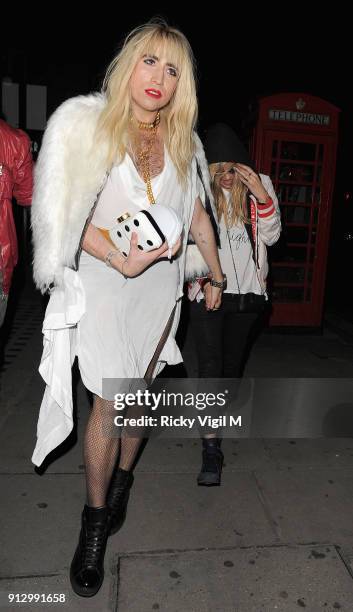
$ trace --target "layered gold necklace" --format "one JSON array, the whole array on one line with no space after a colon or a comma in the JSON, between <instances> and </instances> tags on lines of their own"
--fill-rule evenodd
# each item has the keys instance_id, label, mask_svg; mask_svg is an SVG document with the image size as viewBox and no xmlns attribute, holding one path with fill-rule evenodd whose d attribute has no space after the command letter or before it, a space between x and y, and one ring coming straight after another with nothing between
<instances>
[{"instance_id":1,"label":"layered gold necklace","mask_svg":"<svg viewBox=\"0 0 353 612\"><path fill-rule=\"evenodd\" d=\"M141 168L143 179L146 185L147 196L150 204L156 204L152 189L150 169L150 162L151 152L156 139L157 129L160 122L160 113L158 112L155 119L152 123L141 122L137 120L131 114L131 122L136 123L139 130L148 132L150 133L147 144L146 146L141 145L137 151L136 157Z\"/></svg>"}]
</instances>

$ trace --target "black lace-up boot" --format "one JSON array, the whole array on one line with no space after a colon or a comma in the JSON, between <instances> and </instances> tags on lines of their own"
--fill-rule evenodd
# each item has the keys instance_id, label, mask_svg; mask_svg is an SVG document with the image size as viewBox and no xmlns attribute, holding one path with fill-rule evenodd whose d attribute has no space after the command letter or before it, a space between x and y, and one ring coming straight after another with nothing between
<instances>
[{"instance_id":1,"label":"black lace-up boot","mask_svg":"<svg viewBox=\"0 0 353 612\"><path fill-rule=\"evenodd\" d=\"M202 466L196 482L201 486L218 486L221 482L221 476L223 461L223 454L220 447L221 443L221 438L203 438L202 441L203 446L202 461Z\"/></svg>"},{"instance_id":2,"label":"black lace-up boot","mask_svg":"<svg viewBox=\"0 0 353 612\"><path fill-rule=\"evenodd\" d=\"M115 534L122 526L125 520L130 491L134 478L132 472L119 468L114 471L108 491L106 501L110 515L110 524L109 535Z\"/></svg>"},{"instance_id":3,"label":"black lace-up boot","mask_svg":"<svg viewBox=\"0 0 353 612\"><path fill-rule=\"evenodd\" d=\"M70 569L70 579L73 590L79 595L83 597L90 597L95 595L101 587L104 577L104 559L109 527L109 512L106 506L96 508L85 505L82 514L82 523L78 545Z\"/></svg>"}]
</instances>

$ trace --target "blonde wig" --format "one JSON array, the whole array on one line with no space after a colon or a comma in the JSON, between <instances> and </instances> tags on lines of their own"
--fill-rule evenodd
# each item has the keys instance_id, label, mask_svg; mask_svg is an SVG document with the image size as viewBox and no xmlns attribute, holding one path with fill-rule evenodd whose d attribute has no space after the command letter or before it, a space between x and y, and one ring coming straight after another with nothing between
<instances>
[{"instance_id":1,"label":"blonde wig","mask_svg":"<svg viewBox=\"0 0 353 612\"><path fill-rule=\"evenodd\" d=\"M197 105L194 57L189 43L185 36L178 30L169 26L163 21L154 20L136 28L127 37L119 53L113 60L108 68L103 84L103 88L108 102L99 119L97 131L97 139L103 138L108 141L108 167L123 160L127 147L131 110L130 79L137 62L145 55L163 55L177 68L178 82L170 102L160 112L165 142L170 156L177 170L180 182L186 182L188 168L194 152L193 131L196 125L198 109Z\"/></svg>"}]
</instances>

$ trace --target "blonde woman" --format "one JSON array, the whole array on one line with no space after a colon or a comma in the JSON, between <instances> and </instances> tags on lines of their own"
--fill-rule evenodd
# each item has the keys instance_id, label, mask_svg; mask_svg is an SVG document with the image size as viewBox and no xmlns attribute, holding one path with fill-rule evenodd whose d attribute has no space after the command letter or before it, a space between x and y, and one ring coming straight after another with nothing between
<instances>
[{"instance_id":1,"label":"blonde woman","mask_svg":"<svg viewBox=\"0 0 353 612\"><path fill-rule=\"evenodd\" d=\"M207 165L201 144L195 132L197 108L192 50L184 34L162 22L151 22L136 29L127 37L121 50L108 69L102 93L69 100L60 107L49 121L37 167L32 223L35 249L34 278L42 292L50 288L51 296L43 328L47 344L41 363L41 372L47 384L39 416L37 445L32 460L37 464L68 435L72 426L70 368L73 356L77 355L82 380L95 399L84 436L84 454L87 492L79 541L71 566L70 577L73 590L81 596L92 596L100 589L104 575L104 555L108 535L117 531L123 522L132 480L132 468L142 437L111 435L114 398L121 381L144 378L150 382L166 363L179 363L182 359L174 338L179 318L184 276L186 243L190 230L213 276L213 284L206 307L213 309L220 305L223 280L212 226L203 206L207 188ZM108 239L106 232L125 211L131 215L154 206L155 202L173 208L182 221L183 231L168 260L168 245L146 252L139 248L136 233L132 233L130 253L126 258ZM113 389L103 383L106 379L114 379ZM197 166L204 170L203 183L198 174Z\"/></svg>"},{"instance_id":2,"label":"blonde woman","mask_svg":"<svg viewBox=\"0 0 353 612\"><path fill-rule=\"evenodd\" d=\"M227 286L224 292L221 307L215 312L208 312L207 301L209 286L205 277L190 283L189 296L192 300L190 307L190 317L198 358L198 373L200 378L238 378L242 374L250 332L267 304L266 279L268 271L267 248L278 240L281 229L279 206L270 177L256 172L245 148L231 127L223 123L216 123L208 129L205 141L205 151L209 166L212 190L216 207L220 230L220 244L219 253L222 269L227 278ZM216 435L204 435L202 468L198 477L198 485L209 486L220 484L223 456L220 446L220 438Z\"/></svg>"}]
</instances>

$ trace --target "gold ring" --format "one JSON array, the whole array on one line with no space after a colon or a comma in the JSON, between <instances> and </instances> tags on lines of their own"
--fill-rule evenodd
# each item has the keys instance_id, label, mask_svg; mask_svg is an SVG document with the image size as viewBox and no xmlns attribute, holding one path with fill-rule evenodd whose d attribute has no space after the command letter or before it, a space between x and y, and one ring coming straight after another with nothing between
<instances>
[{"instance_id":1,"label":"gold ring","mask_svg":"<svg viewBox=\"0 0 353 612\"><path fill-rule=\"evenodd\" d=\"M130 217L130 213L126 212L127 213L123 213L120 217L117 218L117 222L120 223L121 223Z\"/></svg>"}]
</instances>

